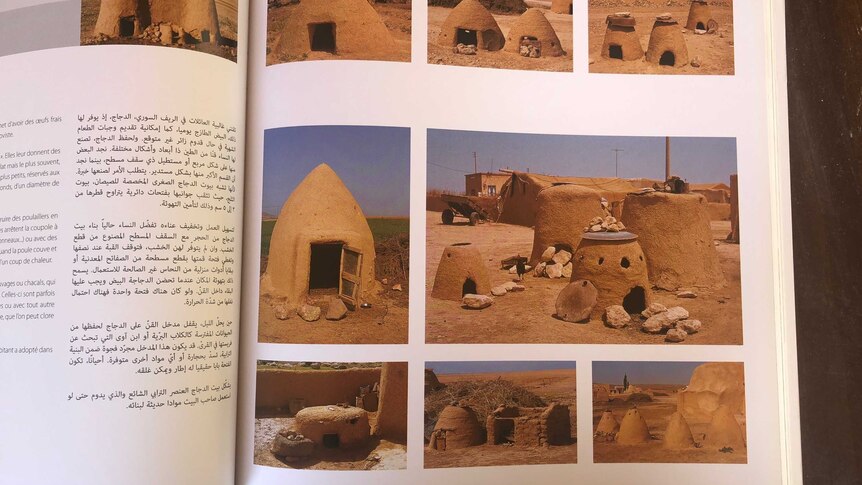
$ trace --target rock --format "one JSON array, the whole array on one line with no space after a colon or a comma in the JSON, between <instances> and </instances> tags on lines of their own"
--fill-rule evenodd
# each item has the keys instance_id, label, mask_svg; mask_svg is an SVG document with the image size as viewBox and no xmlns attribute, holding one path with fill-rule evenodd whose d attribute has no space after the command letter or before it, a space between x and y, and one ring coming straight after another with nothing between
<instances>
[{"instance_id":1,"label":"rock","mask_svg":"<svg viewBox=\"0 0 862 485\"><path fill-rule=\"evenodd\" d=\"M315 306L304 304L297 308L297 314L304 320L310 322L316 321L320 318L321 310L320 308Z\"/></svg>"},{"instance_id":2,"label":"rock","mask_svg":"<svg viewBox=\"0 0 862 485\"><path fill-rule=\"evenodd\" d=\"M392 286L392 290L395 291L399 291L397 292L403 291L402 289L402 285L400 284L396 284Z\"/></svg>"},{"instance_id":3,"label":"rock","mask_svg":"<svg viewBox=\"0 0 862 485\"><path fill-rule=\"evenodd\" d=\"M565 264L562 269L562 277L565 278L571 278L573 269L573 265L570 261L569 263Z\"/></svg>"},{"instance_id":4,"label":"rock","mask_svg":"<svg viewBox=\"0 0 862 485\"><path fill-rule=\"evenodd\" d=\"M389 282L387 278L383 278L381 281L382 284L384 285L388 285Z\"/></svg>"},{"instance_id":5,"label":"rock","mask_svg":"<svg viewBox=\"0 0 862 485\"><path fill-rule=\"evenodd\" d=\"M280 305L275 306L274 309L275 315L278 320L285 320L289 319L289 313L285 306L280 304Z\"/></svg>"},{"instance_id":6,"label":"rock","mask_svg":"<svg viewBox=\"0 0 862 485\"><path fill-rule=\"evenodd\" d=\"M684 331L688 334L693 334L697 333L701 329L702 325L701 321L697 320L689 319L679 321L676 325L676 328Z\"/></svg>"},{"instance_id":7,"label":"rock","mask_svg":"<svg viewBox=\"0 0 862 485\"><path fill-rule=\"evenodd\" d=\"M545 274L550 278L558 278L562 277L563 266L559 264L548 264L545 268Z\"/></svg>"},{"instance_id":8,"label":"rock","mask_svg":"<svg viewBox=\"0 0 862 485\"><path fill-rule=\"evenodd\" d=\"M554 256L556 253L556 249L553 247L549 247L542 253L541 257L541 261L544 262L548 262L552 260L553 260Z\"/></svg>"},{"instance_id":9,"label":"rock","mask_svg":"<svg viewBox=\"0 0 862 485\"><path fill-rule=\"evenodd\" d=\"M566 250L560 250L552 258L555 263L562 265L566 265L571 261L572 257L572 253Z\"/></svg>"},{"instance_id":10,"label":"rock","mask_svg":"<svg viewBox=\"0 0 862 485\"><path fill-rule=\"evenodd\" d=\"M497 286L492 288L490 293L494 296L502 296L507 294L508 290L507 288L501 285L502 286Z\"/></svg>"},{"instance_id":11,"label":"rock","mask_svg":"<svg viewBox=\"0 0 862 485\"><path fill-rule=\"evenodd\" d=\"M325 318L328 320L337 321L342 319L346 317L348 309L344 303L340 298L333 298L330 302Z\"/></svg>"},{"instance_id":12,"label":"rock","mask_svg":"<svg viewBox=\"0 0 862 485\"><path fill-rule=\"evenodd\" d=\"M693 67L701 67L702 63L701 59L699 57L695 56L690 62L690 63L692 66Z\"/></svg>"},{"instance_id":13,"label":"rock","mask_svg":"<svg viewBox=\"0 0 862 485\"><path fill-rule=\"evenodd\" d=\"M467 294L462 297L462 305L469 309L483 309L488 307L492 305L494 300L490 297L485 295Z\"/></svg>"},{"instance_id":14,"label":"rock","mask_svg":"<svg viewBox=\"0 0 862 485\"><path fill-rule=\"evenodd\" d=\"M690 299L697 298L697 293L696 293L692 291L680 291L675 295L679 298L685 298Z\"/></svg>"},{"instance_id":15,"label":"rock","mask_svg":"<svg viewBox=\"0 0 862 485\"><path fill-rule=\"evenodd\" d=\"M313 452L314 448L314 442L298 434L288 435L279 432L273 440L271 444L270 450L274 455L288 459L298 459L310 456Z\"/></svg>"},{"instance_id":16,"label":"rock","mask_svg":"<svg viewBox=\"0 0 862 485\"><path fill-rule=\"evenodd\" d=\"M538 263L535 268L534 273L536 277L540 277L545 276L545 271L546 263Z\"/></svg>"},{"instance_id":17,"label":"rock","mask_svg":"<svg viewBox=\"0 0 862 485\"><path fill-rule=\"evenodd\" d=\"M605 325L612 328L622 328L628 325L631 321L631 317L623 307L619 305L614 305L606 308L604 317Z\"/></svg>"},{"instance_id":18,"label":"rock","mask_svg":"<svg viewBox=\"0 0 862 485\"><path fill-rule=\"evenodd\" d=\"M521 292L526 290L526 287L523 285L517 284L513 286L509 291L514 292Z\"/></svg>"},{"instance_id":19,"label":"rock","mask_svg":"<svg viewBox=\"0 0 862 485\"><path fill-rule=\"evenodd\" d=\"M673 342L675 343L682 342L687 338L687 334L684 330L678 329L672 329L667 332L665 340L669 342Z\"/></svg>"},{"instance_id":20,"label":"rock","mask_svg":"<svg viewBox=\"0 0 862 485\"><path fill-rule=\"evenodd\" d=\"M682 320L689 319L689 312L682 307L678 306L667 309L666 315L671 322L676 322Z\"/></svg>"},{"instance_id":21,"label":"rock","mask_svg":"<svg viewBox=\"0 0 862 485\"><path fill-rule=\"evenodd\" d=\"M476 55L476 51L477 49L475 45L467 45L458 43L453 49L453 52L457 54L470 55Z\"/></svg>"},{"instance_id":22,"label":"rock","mask_svg":"<svg viewBox=\"0 0 862 485\"><path fill-rule=\"evenodd\" d=\"M640 314L645 318L649 318L660 313L666 312L667 308L663 305L659 303L652 303L648 308Z\"/></svg>"},{"instance_id":23,"label":"rock","mask_svg":"<svg viewBox=\"0 0 862 485\"><path fill-rule=\"evenodd\" d=\"M641 326L642 331L653 334L661 333L662 331L673 327L674 322L667 318L667 312L663 312L649 317Z\"/></svg>"},{"instance_id":24,"label":"rock","mask_svg":"<svg viewBox=\"0 0 862 485\"><path fill-rule=\"evenodd\" d=\"M555 305L556 316L564 321L576 323L588 320L596 304L598 291L592 283L586 280L577 280L565 286L558 296Z\"/></svg>"},{"instance_id":25,"label":"rock","mask_svg":"<svg viewBox=\"0 0 862 485\"><path fill-rule=\"evenodd\" d=\"M161 24L159 27L159 34L160 42L164 45L172 45L173 30L169 24Z\"/></svg>"},{"instance_id":26,"label":"rock","mask_svg":"<svg viewBox=\"0 0 862 485\"><path fill-rule=\"evenodd\" d=\"M589 232L602 232L603 230L602 225L600 224L595 224L590 227Z\"/></svg>"},{"instance_id":27,"label":"rock","mask_svg":"<svg viewBox=\"0 0 862 485\"><path fill-rule=\"evenodd\" d=\"M672 15L669 13L663 13L657 16L656 15L656 20L667 21L672 20Z\"/></svg>"}]
</instances>

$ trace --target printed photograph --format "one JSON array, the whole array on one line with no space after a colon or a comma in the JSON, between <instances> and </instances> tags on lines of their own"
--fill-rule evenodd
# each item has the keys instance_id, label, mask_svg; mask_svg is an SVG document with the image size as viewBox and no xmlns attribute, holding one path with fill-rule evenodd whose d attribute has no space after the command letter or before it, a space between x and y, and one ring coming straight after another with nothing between
<instances>
[{"instance_id":1,"label":"printed photograph","mask_svg":"<svg viewBox=\"0 0 862 485\"><path fill-rule=\"evenodd\" d=\"M211 54L236 62L237 58L238 7L237 0L81 0L81 45L101 45L116 44L161 46L187 49Z\"/></svg>"},{"instance_id":2,"label":"printed photograph","mask_svg":"<svg viewBox=\"0 0 862 485\"><path fill-rule=\"evenodd\" d=\"M427 139L426 254L426 342L439 343L743 344L735 139L549 135L429 130Z\"/></svg>"},{"instance_id":3,"label":"printed photograph","mask_svg":"<svg viewBox=\"0 0 862 485\"><path fill-rule=\"evenodd\" d=\"M353 126L310 126L269 129L264 133L259 314L259 341L266 343L362 344L408 343L410 132L408 128Z\"/></svg>"},{"instance_id":4,"label":"printed photograph","mask_svg":"<svg viewBox=\"0 0 862 485\"><path fill-rule=\"evenodd\" d=\"M268 0L267 29L267 65L314 60L364 60L410 62L411 58L412 5L410 0Z\"/></svg>"},{"instance_id":5,"label":"printed photograph","mask_svg":"<svg viewBox=\"0 0 862 485\"><path fill-rule=\"evenodd\" d=\"M577 463L576 363L567 361L472 361L468 362L427 362L425 367L424 468L440 468Z\"/></svg>"},{"instance_id":6,"label":"printed photograph","mask_svg":"<svg viewBox=\"0 0 862 485\"><path fill-rule=\"evenodd\" d=\"M745 392L744 365L736 362L593 362L593 393L594 463L747 463Z\"/></svg>"},{"instance_id":7,"label":"printed photograph","mask_svg":"<svg viewBox=\"0 0 862 485\"><path fill-rule=\"evenodd\" d=\"M407 460L407 422L408 364L404 362L365 363L257 361L257 372L255 411L254 464L282 468L318 470L384 470L405 469Z\"/></svg>"},{"instance_id":8,"label":"printed photograph","mask_svg":"<svg viewBox=\"0 0 862 485\"><path fill-rule=\"evenodd\" d=\"M573 20L572 0L467 0L428 0L428 63L474 67L546 71L572 72Z\"/></svg>"},{"instance_id":9,"label":"printed photograph","mask_svg":"<svg viewBox=\"0 0 862 485\"><path fill-rule=\"evenodd\" d=\"M645 74L733 75L735 71L734 48L733 0L589 0L589 73Z\"/></svg>"}]
</instances>

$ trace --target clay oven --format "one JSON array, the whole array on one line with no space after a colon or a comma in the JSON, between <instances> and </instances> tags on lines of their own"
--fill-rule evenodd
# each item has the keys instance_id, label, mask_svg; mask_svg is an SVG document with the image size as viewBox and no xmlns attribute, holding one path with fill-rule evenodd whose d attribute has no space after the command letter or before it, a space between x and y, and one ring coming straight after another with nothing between
<instances>
[{"instance_id":1,"label":"clay oven","mask_svg":"<svg viewBox=\"0 0 862 485\"><path fill-rule=\"evenodd\" d=\"M367 412L362 409L350 406L330 405L324 406L311 407L303 409L296 414L295 421L296 431L312 441L318 446L325 448L349 448L364 444L370 439L370 429Z\"/></svg>"},{"instance_id":2,"label":"clay oven","mask_svg":"<svg viewBox=\"0 0 862 485\"><path fill-rule=\"evenodd\" d=\"M556 251L565 250L571 253L580 243L584 233L583 229L594 217L602 215L601 202L601 194L591 188L570 184L549 187L540 191L536 199L536 211L533 247L530 258L530 265L534 267L542 262L542 254L550 247L554 247Z\"/></svg>"},{"instance_id":3,"label":"clay oven","mask_svg":"<svg viewBox=\"0 0 862 485\"><path fill-rule=\"evenodd\" d=\"M643 58L644 52L635 28L636 24L636 19L627 12L622 12L610 15L606 19L607 27L604 38L601 55L605 58L618 59L626 61L631 61Z\"/></svg>"},{"instance_id":4,"label":"clay oven","mask_svg":"<svg viewBox=\"0 0 862 485\"><path fill-rule=\"evenodd\" d=\"M706 0L692 0L690 7L688 18L686 24L686 28L690 30L696 30L714 32L717 27L717 23L712 16L711 10Z\"/></svg>"},{"instance_id":5,"label":"clay oven","mask_svg":"<svg viewBox=\"0 0 862 485\"><path fill-rule=\"evenodd\" d=\"M680 24L669 15L659 15L656 19L651 32L648 48L646 54L646 60L651 63L665 66L680 67L687 65L689 61L688 53L686 43L682 33Z\"/></svg>"},{"instance_id":6,"label":"clay oven","mask_svg":"<svg viewBox=\"0 0 862 485\"><path fill-rule=\"evenodd\" d=\"M476 0L462 0L449 14L442 27L438 40L438 44L445 47L453 47L459 44L470 45L475 45L478 50L495 51L503 48L505 39L496 21L490 12Z\"/></svg>"},{"instance_id":7,"label":"clay oven","mask_svg":"<svg viewBox=\"0 0 862 485\"><path fill-rule=\"evenodd\" d=\"M509 52L520 53L521 45L528 45L538 49L541 57L553 57L560 56L565 54L556 33L550 23L539 8L530 8L513 23L507 36L504 49Z\"/></svg>"},{"instance_id":8,"label":"clay oven","mask_svg":"<svg viewBox=\"0 0 862 485\"><path fill-rule=\"evenodd\" d=\"M469 406L449 405L442 410L434 427L428 447L441 451L456 449L479 445L485 441L485 436L475 413Z\"/></svg>"},{"instance_id":9,"label":"clay oven","mask_svg":"<svg viewBox=\"0 0 862 485\"><path fill-rule=\"evenodd\" d=\"M460 301L465 294L489 294L491 289L487 268L479 251L469 243L456 243L444 249L436 274L431 294L432 297L447 300Z\"/></svg>"}]
</instances>

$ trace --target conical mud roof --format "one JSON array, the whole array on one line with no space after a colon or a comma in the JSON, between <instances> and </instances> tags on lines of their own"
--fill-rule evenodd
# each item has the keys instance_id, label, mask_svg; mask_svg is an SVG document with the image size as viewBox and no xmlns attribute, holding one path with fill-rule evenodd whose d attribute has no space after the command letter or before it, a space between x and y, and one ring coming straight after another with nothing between
<instances>
[{"instance_id":1,"label":"conical mud roof","mask_svg":"<svg viewBox=\"0 0 862 485\"><path fill-rule=\"evenodd\" d=\"M694 440L688 423L681 412L675 412L671 417L665 432L663 446L667 448L677 449L690 448L694 447Z\"/></svg>"},{"instance_id":2,"label":"conical mud roof","mask_svg":"<svg viewBox=\"0 0 862 485\"><path fill-rule=\"evenodd\" d=\"M541 42L541 56L560 56L565 54L555 31L541 10L537 8L530 8L515 21L512 25L507 36L505 46L506 51L518 53L521 39L525 37L529 38L533 38Z\"/></svg>"},{"instance_id":3,"label":"conical mud roof","mask_svg":"<svg viewBox=\"0 0 862 485\"><path fill-rule=\"evenodd\" d=\"M474 411L469 406L455 406L451 405L444 408L440 414L434 428L435 431L441 430L445 432L445 446L447 450L468 447L482 444L484 440L484 434L477 417Z\"/></svg>"},{"instance_id":4,"label":"conical mud roof","mask_svg":"<svg viewBox=\"0 0 862 485\"><path fill-rule=\"evenodd\" d=\"M603 414L596 429L595 436L606 436L616 434L619 430L620 426L610 410L606 410Z\"/></svg>"},{"instance_id":5,"label":"conical mud roof","mask_svg":"<svg viewBox=\"0 0 862 485\"><path fill-rule=\"evenodd\" d=\"M464 29L476 32L484 38L479 41L478 48L482 50L498 50L503 47L505 40L502 32L492 14L476 0L462 0L449 14L443 24L437 43L448 48L458 44L457 33L458 29Z\"/></svg>"},{"instance_id":6,"label":"conical mud roof","mask_svg":"<svg viewBox=\"0 0 862 485\"><path fill-rule=\"evenodd\" d=\"M620 429L616 436L616 441L621 444L636 444L645 443L650 440L650 434L646 422L636 407L629 410L624 417L620 425Z\"/></svg>"},{"instance_id":7,"label":"conical mud roof","mask_svg":"<svg viewBox=\"0 0 862 485\"><path fill-rule=\"evenodd\" d=\"M728 447L737 450L742 449L746 447L745 438L744 434L729 406L721 405L713 416L704 440L704 445L713 448L719 449Z\"/></svg>"}]
</instances>

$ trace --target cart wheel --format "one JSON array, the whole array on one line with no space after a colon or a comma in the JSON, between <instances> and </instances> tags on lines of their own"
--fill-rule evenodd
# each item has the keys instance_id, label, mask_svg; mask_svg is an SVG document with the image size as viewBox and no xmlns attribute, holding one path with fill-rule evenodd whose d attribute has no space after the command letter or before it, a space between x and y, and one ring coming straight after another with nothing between
<instances>
[{"instance_id":1,"label":"cart wheel","mask_svg":"<svg viewBox=\"0 0 862 485\"><path fill-rule=\"evenodd\" d=\"M469 217L469 226L473 226L477 225L480 219L480 215L476 212L472 212Z\"/></svg>"},{"instance_id":2,"label":"cart wheel","mask_svg":"<svg viewBox=\"0 0 862 485\"><path fill-rule=\"evenodd\" d=\"M441 219L442 219L443 224L450 225L453 223L455 215L454 213L455 212L450 209L445 209L442 213Z\"/></svg>"}]
</instances>

